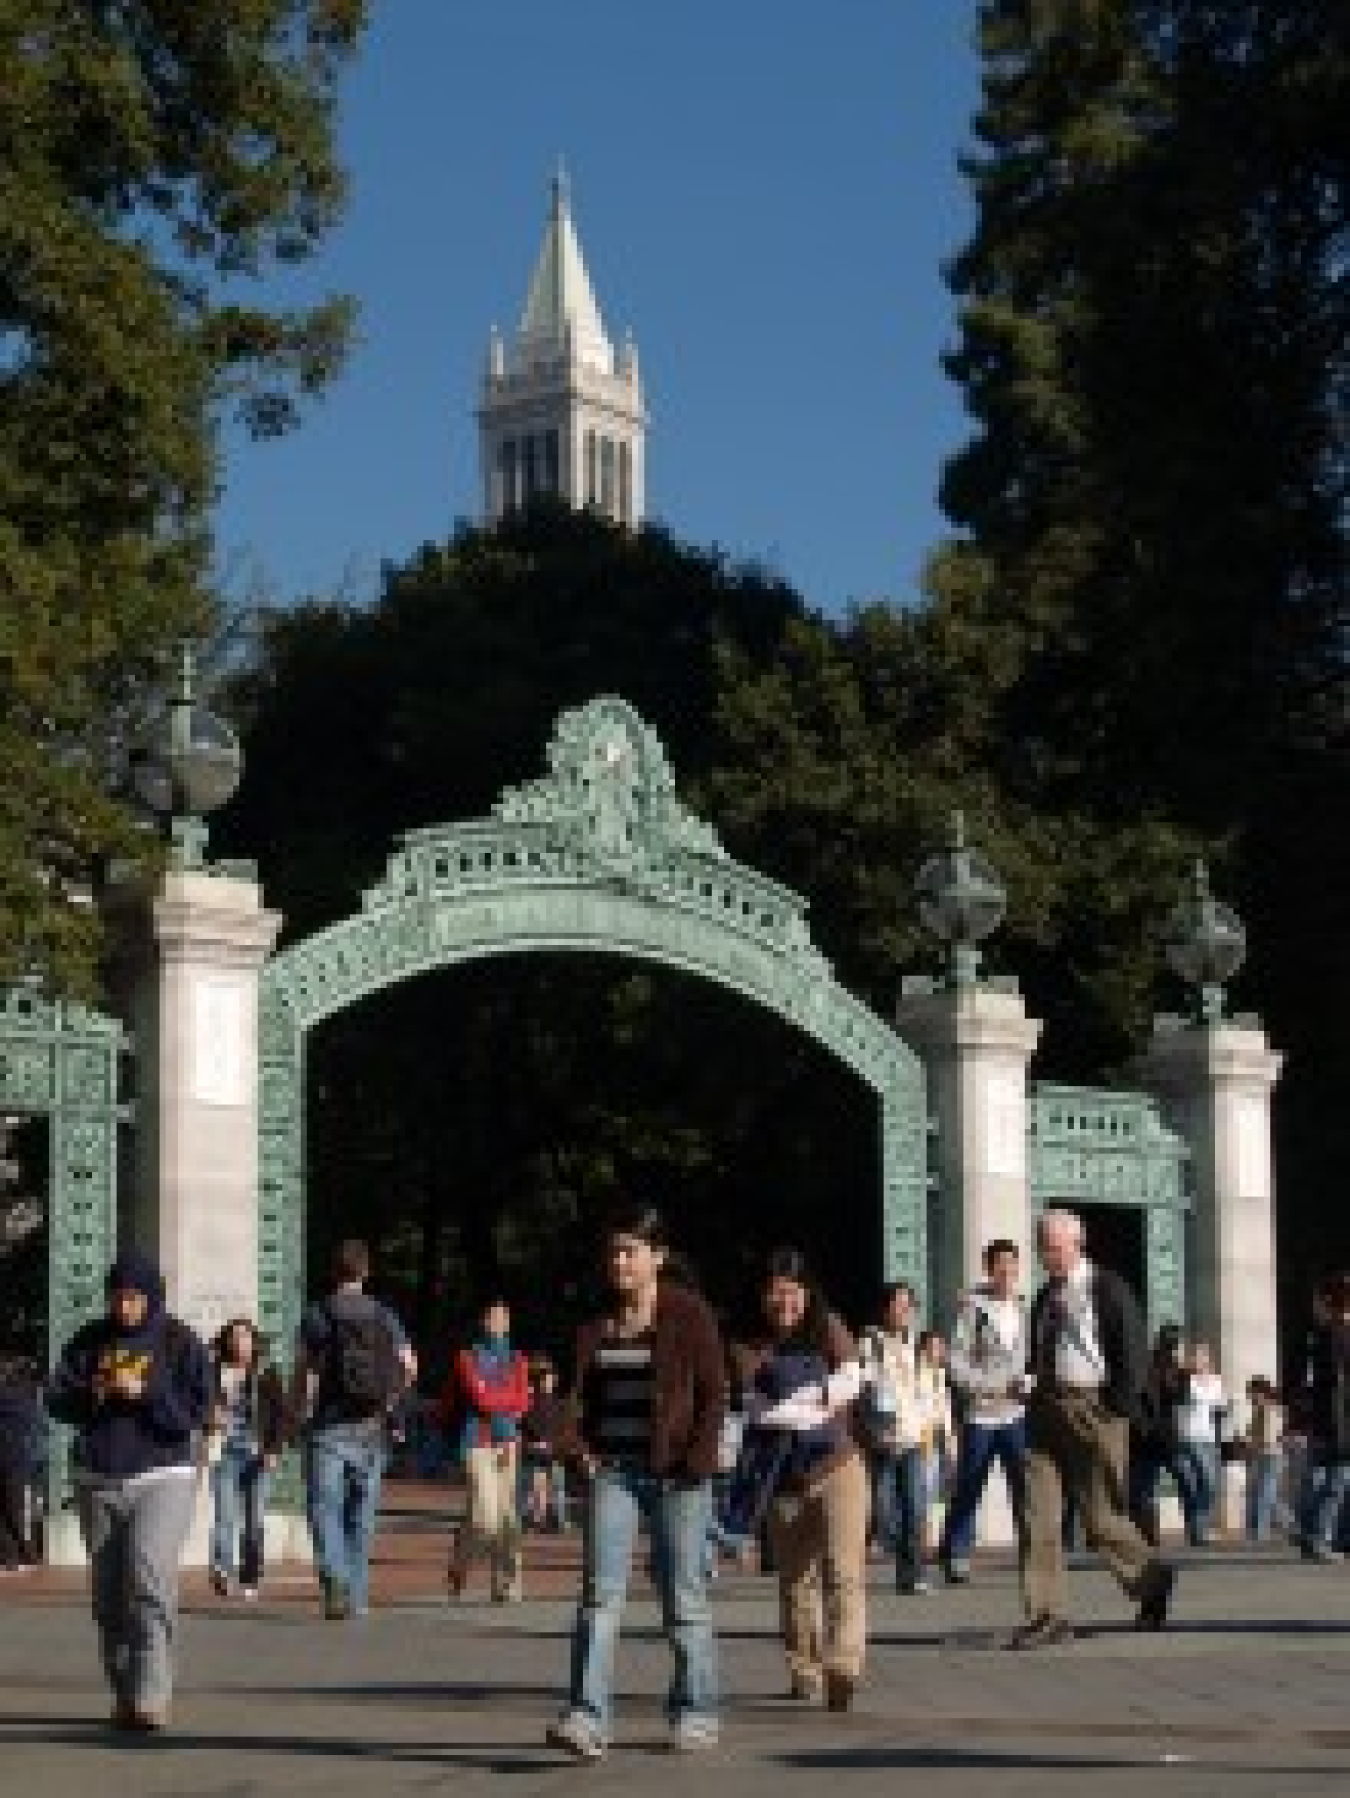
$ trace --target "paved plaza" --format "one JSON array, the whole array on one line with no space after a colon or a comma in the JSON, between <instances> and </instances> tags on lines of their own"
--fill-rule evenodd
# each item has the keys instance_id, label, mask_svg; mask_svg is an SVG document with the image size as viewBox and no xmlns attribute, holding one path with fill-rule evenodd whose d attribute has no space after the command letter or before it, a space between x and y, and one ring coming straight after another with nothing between
<instances>
[{"instance_id":1,"label":"paved plaza","mask_svg":"<svg viewBox=\"0 0 1350 1798\"><path fill-rule=\"evenodd\" d=\"M170 1734L144 1743L111 1736L79 1577L9 1582L0 1597L0 1795L29 1798L252 1798L256 1794L377 1795L503 1789L523 1795L578 1785L775 1798L843 1789L862 1795L904 1788L939 1795L1152 1793L1156 1798L1350 1791L1350 1567L1311 1568L1286 1553L1224 1549L1184 1558L1176 1625L1160 1638L1134 1634L1125 1605L1101 1571L1087 1564L1074 1574L1073 1597L1085 1634L1074 1646L1021 1656L999 1647L1016 1611L1015 1576L1005 1561L986 1568L973 1588L904 1599L888 1589L887 1568L873 1565L869 1677L853 1714L838 1718L786 1701L772 1580L747 1573L724 1574L715 1590L726 1697L723 1747L697 1761L667 1754L660 1704L669 1663L649 1591L638 1591L620 1652L618 1742L606 1764L563 1766L542 1744L565 1674L576 1543L539 1548L533 1598L517 1608L491 1607L481 1584L454 1608L439 1595L444 1523L428 1509L405 1511L381 1531L374 1614L349 1626L321 1622L311 1582L289 1572L273 1581L258 1607L219 1603L195 1574L186 1581L180 1685Z\"/></svg>"}]
</instances>

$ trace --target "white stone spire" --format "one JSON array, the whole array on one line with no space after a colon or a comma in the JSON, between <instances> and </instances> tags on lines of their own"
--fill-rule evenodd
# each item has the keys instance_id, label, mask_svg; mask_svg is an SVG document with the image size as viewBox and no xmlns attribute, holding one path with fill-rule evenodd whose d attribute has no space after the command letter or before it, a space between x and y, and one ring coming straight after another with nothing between
<instances>
[{"instance_id":1,"label":"white stone spire","mask_svg":"<svg viewBox=\"0 0 1350 1798\"><path fill-rule=\"evenodd\" d=\"M592 506L619 523L633 527L642 521L645 507L645 415L636 352L630 335L617 355L606 332L573 223L567 177L561 167L551 182L549 216L514 343L505 344L495 330L491 333L479 419L485 518L490 524L542 494L555 494L577 507Z\"/></svg>"}]
</instances>

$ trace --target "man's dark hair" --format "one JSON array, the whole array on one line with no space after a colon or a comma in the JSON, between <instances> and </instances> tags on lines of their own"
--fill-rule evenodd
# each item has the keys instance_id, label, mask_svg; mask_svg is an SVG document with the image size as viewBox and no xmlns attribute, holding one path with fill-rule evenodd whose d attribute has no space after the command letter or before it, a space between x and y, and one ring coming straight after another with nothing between
<instances>
[{"instance_id":1,"label":"man's dark hair","mask_svg":"<svg viewBox=\"0 0 1350 1798\"><path fill-rule=\"evenodd\" d=\"M1010 1238L997 1238L990 1241L983 1250L983 1264L987 1271L991 1269L995 1261L1004 1256L1010 1256L1021 1259L1019 1245Z\"/></svg>"},{"instance_id":2,"label":"man's dark hair","mask_svg":"<svg viewBox=\"0 0 1350 1798\"><path fill-rule=\"evenodd\" d=\"M629 1237L644 1243L654 1249L665 1249L669 1244L664 1220L657 1207L643 1200L616 1200L606 1211L602 1221L601 1234L603 1241L608 1242L619 1236Z\"/></svg>"},{"instance_id":3,"label":"man's dark hair","mask_svg":"<svg viewBox=\"0 0 1350 1798\"><path fill-rule=\"evenodd\" d=\"M898 1294L903 1293L907 1295L912 1304L917 1304L917 1294L912 1283L904 1278L884 1283L881 1289L881 1304L883 1309L887 1308Z\"/></svg>"},{"instance_id":4,"label":"man's dark hair","mask_svg":"<svg viewBox=\"0 0 1350 1798\"><path fill-rule=\"evenodd\" d=\"M366 1241L354 1238L341 1241L333 1254L332 1269L335 1283L340 1284L363 1282L370 1276L370 1252Z\"/></svg>"}]
</instances>

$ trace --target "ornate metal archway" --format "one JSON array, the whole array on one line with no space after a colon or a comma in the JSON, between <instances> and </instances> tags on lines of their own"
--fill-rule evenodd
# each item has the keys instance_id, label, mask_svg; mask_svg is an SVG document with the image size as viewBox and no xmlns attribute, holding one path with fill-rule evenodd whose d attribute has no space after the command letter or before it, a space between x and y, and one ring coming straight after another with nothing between
<instances>
[{"instance_id":1,"label":"ornate metal archway","mask_svg":"<svg viewBox=\"0 0 1350 1798\"><path fill-rule=\"evenodd\" d=\"M391 855L383 880L365 893L361 911L278 954L264 970L260 992L259 1307L262 1326L279 1345L293 1342L303 1293L304 1187L304 1058L307 1033L326 1018L373 993L417 974L496 954L567 950L641 959L694 974L766 1008L817 1041L875 1091L880 1104L881 1265L886 1277L908 1277L922 1294L928 1285L925 1078L918 1058L887 1025L840 985L808 934L805 903L797 894L731 859L711 830L680 803L664 751L654 731L622 699L606 696L560 716L549 750L547 776L504 794L488 818L408 833Z\"/></svg>"},{"instance_id":2,"label":"ornate metal archway","mask_svg":"<svg viewBox=\"0 0 1350 1798\"><path fill-rule=\"evenodd\" d=\"M1028 1134L1028 1180L1032 1217L1055 1203L1085 1210L1096 1204L1141 1208L1144 1214L1145 1304L1151 1334L1164 1321L1185 1325L1189 1314L1186 1245L1189 1151L1184 1141L1162 1121L1156 1101L1141 1093L1053 1084L1037 1084L1031 1091Z\"/></svg>"},{"instance_id":3,"label":"ornate metal archway","mask_svg":"<svg viewBox=\"0 0 1350 1798\"><path fill-rule=\"evenodd\" d=\"M19 984L0 989L0 1113L44 1118L50 1127L49 1176L46 1196L47 1252L46 1362L52 1367L73 1331L105 1308L104 1278L117 1244L117 1131L131 1113L120 1097L122 1059L131 1047L119 1021L75 1003L46 999L34 987ZM49 1516L63 1502L67 1487L69 1432L53 1432L48 1468Z\"/></svg>"}]
</instances>

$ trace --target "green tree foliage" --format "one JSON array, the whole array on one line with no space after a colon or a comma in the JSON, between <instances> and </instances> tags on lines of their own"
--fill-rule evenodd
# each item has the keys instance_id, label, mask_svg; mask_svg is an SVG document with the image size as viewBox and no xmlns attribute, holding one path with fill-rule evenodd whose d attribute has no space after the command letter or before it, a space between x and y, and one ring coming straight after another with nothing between
<instances>
[{"instance_id":1,"label":"green tree foliage","mask_svg":"<svg viewBox=\"0 0 1350 1798\"><path fill-rule=\"evenodd\" d=\"M250 284L272 264L306 257L338 214L344 191L331 144L335 81L364 24L362 0L0 0L0 765L0 978L38 957L62 990L89 992L96 981L97 913L79 902L109 857L144 854L145 839L115 792L119 753L143 712L161 653L174 637L209 621L207 512L218 481L216 426L223 405L237 404L258 433L285 429L301 396L318 390L338 366L350 313L341 299L290 315L257 304Z\"/></svg>"},{"instance_id":2,"label":"green tree foliage","mask_svg":"<svg viewBox=\"0 0 1350 1798\"><path fill-rule=\"evenodd\" d=\"M961 533L932 563L933 629L961 635L964 678L982 680L989 702L968 745L1002 789L1054 817L1075 813L1112 825L1154 815L1200 833L1226 855L1219 882L1250 922L1254 957L1246 985L1290 1059L1280 1111L1287 1219L1315 1216L1319 1188L1339 1179L1350 1145L1331 1123L1347 1075L1343 1018L1350 982L1350 905L1333 838L1350 776L1350 690L1347 686L1347 475L1350 471L1350 293L1346 283L1350 14L1329 0L992 0L980 10L985 93L967 169L979 207L975 234L950 271L961 306L961 342L948 363L975 422L975 435L944 473L943 504ZM1350 1251L1341 1225L1317 1253Z\"/></svg>"}]
</instances>

